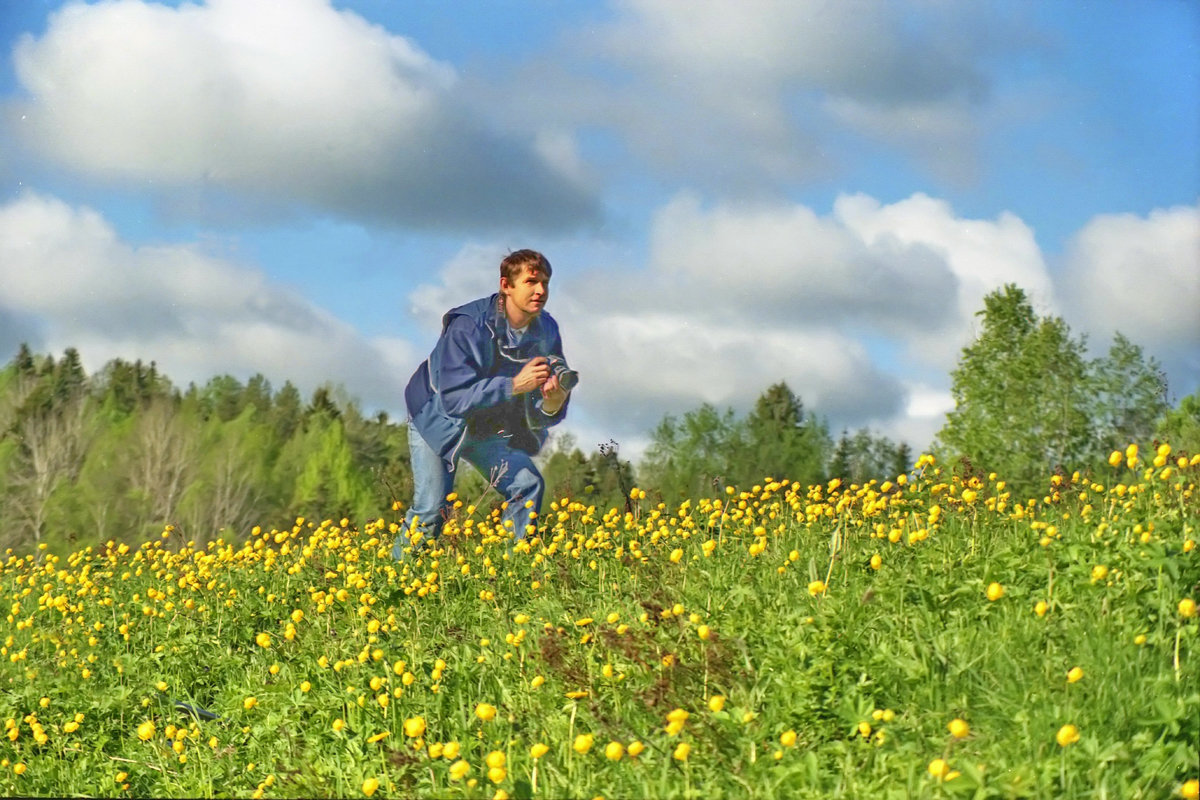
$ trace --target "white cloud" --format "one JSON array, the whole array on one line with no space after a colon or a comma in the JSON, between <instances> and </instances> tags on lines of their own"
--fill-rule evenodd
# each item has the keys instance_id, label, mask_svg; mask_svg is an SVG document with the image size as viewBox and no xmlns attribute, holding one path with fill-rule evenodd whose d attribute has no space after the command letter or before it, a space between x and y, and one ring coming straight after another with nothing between
<instances>
[{"instance_id":1,"label":"white cloud","mask_svg":"<svg viewBox=\"0 0 1200 800\"><path fill-rule=\"evenodd\" d=\"M957 216L947 202L918 193L888 206L862 194L839 197L834 206L834 218L850 232L867 244L890 240L908 246L919 245L937 254L952 274L953 281L939 288L932 300L943 308L943 314L934 319L913 319L918 331L904 342L911 358L940 370L950 371L961 350L972 339L975 313L982 308L984 295L1010 282L1025 290L1040 313L1051 313L1057 307L1052 282L1031 228L1010 212L1003 212L994 220L968 219Z\"/></svg>"},{"instance_id":2,"label":"white cloud","mask_svg":"<svg viewBox=\"0 0 1200 800\"><path fill-rule=\"evenodd\" d=\"M650 430L665 412L682 412L705 402L745 412L768 385L784 379L810 410L827 418L836 429L869 426L919 449L928 446L951 404L948 373L973 334L972 326L985 294L1011 281L1023 286L1041 307L1055 303L1050 279L1030 228L1007 212L992 220L960 218L947 203L918 194L888 206L863 195L843 196L825 217L802 205L703 205L686 193L665 204L655 215L646 267L606 272L578 279L565 277L551 308L563 329L569 356L584 377L578 400L591 418L622 434Z\"/></svg>"},{"instance_id":3,"label":"white cloud","mask_svg":"<svg viewBox=\"0 0 1200 800\"><path fill-rule=\"evenodd\" d=\"M527 110L515 117L620 131L625 145L657 173L686 180L688 185L752 196L781 195L798 181L830 177L846 167L845 159L862 157L863 137L889 150L914 155L939 175L960 183L974 180L980 171L978 141L1002 123L995 104L994 54L1027 51L1034 46L1020 29L1022 13L1002 12L977 4L849 3L820 0L688 0L620 0L610 20L581 27L556 48L535 53L521 71L476 89L483 100Z\"/></svg>"},{"instance_id":4,"label":"white cloud","mask_svg":"<svg viewBox=\"0 0 1200 800\"><path fill-rule=\"evenodd\" d=\"M1071 324L1092 335L1092 346L1105 347L1114 331L1120 331L1162 361L1185 393L1200 388L1200 205L1155 210L1144 217L1132 214L1108 214L1095 217L1078 232L1070 244L1059 286Z\"/></svg>"},{"instance_id":5,"label":"white cloud","mask_svg":"<svg viewBox=\"0 0 1200 800\"><path fill-rule=\"evenodd\" d=\"M496 132L455 100L456 73L409 41L323 0L217 0L174 8L136 0L72 5L52 15L44 35L23 37L13 52L17 74L29 97L10 108L9 119L28 147L59 164L100 179L169 187L201 197L206 193L242 194L284 206L297 203L376 223L442 227L520 225L543 230L573 225L596 218L596 205L563 145Z\"/></svg>"},{"instance_id":6,"label":"white cloud","mask_svg":"<svg viewBox=\"0 0 1200 800\"><path fill-rule=\"evenodd\" d=\"M366 339L346 323L306 301L294 290L272 282L256 270L215 258L190 245L129 246L97 212L31 193L0 208L0 318L29 322L7 335L28 338L37 349L54 352L75 346L91 371L113 358L154 360L178 387L228 372L243 379L258 371L279 385L290 379L305 393L326 381L341 383L367 406L402 413L402 389L416 357L407 342L389 338ZM17 339L2 343L14 351Z\"/></svg>"}]
</instances>

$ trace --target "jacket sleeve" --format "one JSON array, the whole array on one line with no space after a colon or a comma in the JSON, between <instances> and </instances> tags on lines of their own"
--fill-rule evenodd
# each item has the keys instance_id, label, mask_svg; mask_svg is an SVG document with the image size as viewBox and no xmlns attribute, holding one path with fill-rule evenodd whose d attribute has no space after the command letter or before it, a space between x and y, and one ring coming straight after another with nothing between
<instances>
[{"instance_id":1,"label":"jacket sleeve","mask_svg":"<svg viewBox=\"0 0 1200 800\"><path fill-rule=\"evenodd\" d=\"M458 316L451 321L436 346L441 352L436 385L446 412L453 416L464 417L472 410L497 406L513 398L513 382L511 378L500 376L488 376L482 349L489 343L479 337L477 325L470 318Z\"/></svg>"},{"instance_id":2,"label":"jacket sleeve","mask_svg":"<svg viewBox=\"0 0 1200 800\"><path fill-rule=\"evenodd\" d=\"M543 409L544 399L540 391L529 392L529 398L526 402L526 420L531 429L547 428L557 424L565 418L567 409L570 403L570 392L560 409L555 414L547 414ZM562 348L561 336L556 331L549 347L549 352L565 360Z\"/></svg>"}]
</instances>

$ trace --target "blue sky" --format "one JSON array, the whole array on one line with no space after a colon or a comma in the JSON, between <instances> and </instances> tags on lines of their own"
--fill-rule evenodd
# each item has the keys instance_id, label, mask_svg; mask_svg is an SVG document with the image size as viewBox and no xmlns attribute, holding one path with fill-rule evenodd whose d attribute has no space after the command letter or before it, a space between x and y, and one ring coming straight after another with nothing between
<instances>
[{"instance_id":1,"label":"blue sky","mask_svg":"<svg viewBox=\"0 0 1200 800\"><path fill-rule=\"evenodd\" d=\"M926 447L949 408L949 371L971 335L983 294L1009 281L1025 287L1040 313L1058 314L1101 351L1118 328L1166 366L1174 400L1200 387L1200 9L1182 0L1027 3L622 0L608 3L265 0L66 2L5 3L0 28L0 353L24 341L45 352L76 346L91 370L113 357L153 359L180 385L224 373L295 381L305 392L330 379L369 406L402 416L401 387L433 343L442 311L494 290L499 257L520 246L541 249L556 266L549 309L563 328L567 355L583 375L567 428L586 450L613 437L636 457L659 418L710 402L744 411L767 386L782 379L835 429L864 427Z\"/></svg>"}]
</instances>

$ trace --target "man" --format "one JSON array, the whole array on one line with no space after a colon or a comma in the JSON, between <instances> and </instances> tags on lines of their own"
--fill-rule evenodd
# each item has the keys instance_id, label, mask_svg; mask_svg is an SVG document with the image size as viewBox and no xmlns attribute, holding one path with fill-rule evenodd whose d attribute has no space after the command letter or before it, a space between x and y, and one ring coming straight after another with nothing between
<instances>
[{"instance_id":1,"label":"man","mask_svg":"<svg viewBox=\"0 0 1200 800\"><path fill-rule=\"evenodd\" d=\"M445 498L451 492L458 459L464 458L495 483L496 489L508 502L501 521L517 540L525 537L534 512L540 508L545 482L531 459L547 440L547 428L564 419L570 394L551 370L551 358L564 358L557 323L543 311L549 295L551 265L540 252L521 249L504 258L500 266L499 292L446 312L441 335L428 359L419 366L406 387L405 398L410 422L409 437L414 479L414 499L391 554L402 561L412 545L438 537L450 507Z\"/></svg>"}]
</instances>

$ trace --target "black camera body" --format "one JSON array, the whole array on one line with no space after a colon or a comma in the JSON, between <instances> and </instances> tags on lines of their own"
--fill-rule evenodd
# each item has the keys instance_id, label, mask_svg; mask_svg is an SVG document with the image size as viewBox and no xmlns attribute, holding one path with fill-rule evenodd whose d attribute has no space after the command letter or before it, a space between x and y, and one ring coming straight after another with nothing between
<instances>
[{"instance_id":1,"label":"black camera body","mask_svg":"<svg viewBox=\"0 0 1200 800\"><path fill-rule=\"evenodd\" d=\"M578 372L569 368L564 359L556 355L548 355L547 359L552 375L557 377L559 384L565 391L572 391L578 383L579 379Z\"/></svg>"}]
</instances>

